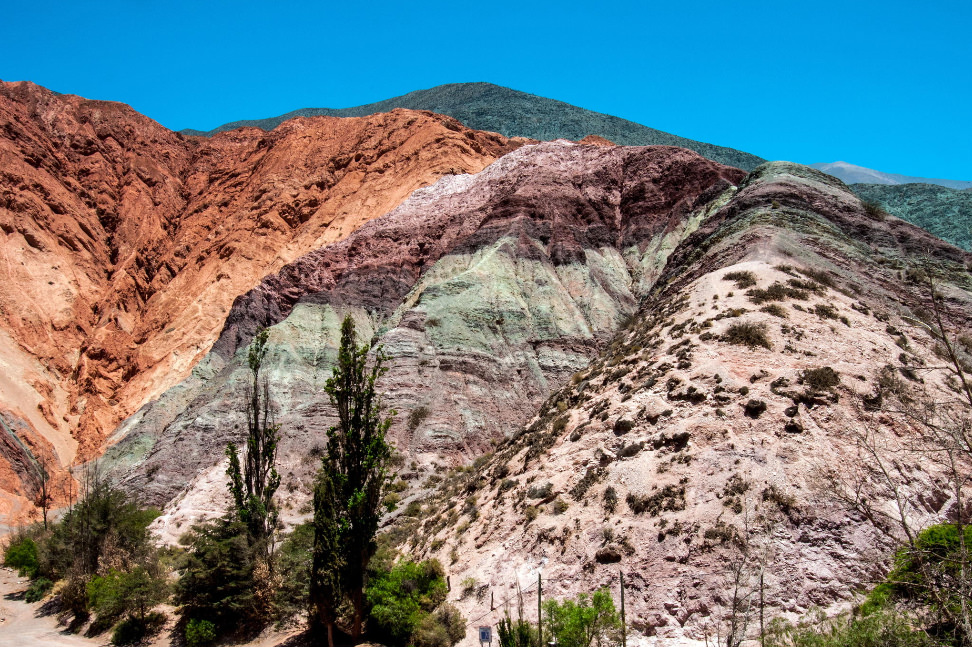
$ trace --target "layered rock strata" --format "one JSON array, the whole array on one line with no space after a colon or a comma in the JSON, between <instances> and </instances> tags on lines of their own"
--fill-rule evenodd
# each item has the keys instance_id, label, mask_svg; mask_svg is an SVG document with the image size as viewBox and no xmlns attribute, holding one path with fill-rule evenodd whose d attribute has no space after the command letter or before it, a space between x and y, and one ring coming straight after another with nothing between
<instances>
[{"instance_id":1,"label":"layered rock strata","mask_svg":"<svg viewBox=\"0 0 972 647\"><path fill-rule=\"evenodd\" d=\"M291 120L271 132L246 128L211 138L186 137L170 131L124 105L57 94L26 82L0 84L0 309L4 314L0 328L0 414L4 419L0 489L30 496L37 476L14 447L43 446L62 468L99 454L106 437L120 421L184 377L215 341L234 298L299 256L344 237L366 221L389 211L415 190L447 174L475 172L524 142L467 129L452 118L407 110L355 119L320 118ZM2 515L15 501L0 502Z\"/></svg>"},{"instance_id":2,"label":"layered rock strata","mask_svg":"<svg viewBox=\"0 0 972 647\"><path fill-rule=\"evenodd\" d=\"M398 450L420 466L477 456L522 424L551 391L594 358L654 282L672 249L726 198L744 174L679 148L590 146L557 142L522 147L475 175L451 176L413 194L401 207L359 229L347 239L300 258L235 301L219 340L191 377L125 423L119 430L120 443L107 456L116 468L135 467L127 482L155 503L165 504L221 461L225 444L241 434L239 405L245 349L257 328L271 326L268 375L284 437L281 454L296 488L305 494L315 462L301 463L309 448L321 448L333 418L321 387L331 371L342 317L351 312L363 337L389 354L389 372L380 383L388 405L400 412L391 432Z\"/></svg>"}]
</instances>

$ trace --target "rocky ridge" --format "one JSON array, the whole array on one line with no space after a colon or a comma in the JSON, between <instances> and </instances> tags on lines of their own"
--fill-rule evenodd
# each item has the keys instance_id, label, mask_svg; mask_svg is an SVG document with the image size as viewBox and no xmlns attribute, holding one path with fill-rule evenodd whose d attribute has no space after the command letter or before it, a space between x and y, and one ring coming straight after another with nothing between
<instances>
[{"instance_id":1,"label":"rocky ridge","mask_svg":"<svg viewBox=\"0 0 972 647\"><path fill-rule=\"evenodd\" d=\"M0 246L3 256L0 307L4 315L0 330L0 390L2 434L0 441L0 515L11 516L28 503L12 493L32 495L39 459L63 477L65 467L100 453L107 434L147 401L185 377L216 339L234 298L297 257L343 237L368 220L391 210L413 191L447 174L477 171L524 142L467 129L450 117L404 110L357 119L293 119L271 133L247 128L211 138L186 137L168 130L124 105L56 94L29 83L0 83Z\"/></svg>"}]
</instances>

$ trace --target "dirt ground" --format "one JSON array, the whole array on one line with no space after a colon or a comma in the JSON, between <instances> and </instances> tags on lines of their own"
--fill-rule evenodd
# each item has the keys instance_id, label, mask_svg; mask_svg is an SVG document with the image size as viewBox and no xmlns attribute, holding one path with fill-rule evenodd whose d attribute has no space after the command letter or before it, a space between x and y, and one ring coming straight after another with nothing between
<instances>
[{"instance_id":1,"label":"dirt ground","mask_svg":"<svg viewBox=\"0 0 972 647\"><path fill-rule=\"evenodd\" d=\"M59 625L56 616L38 616L39 605L23 602L23 594L29 584L27 578L18 577L16 571L3 567L0 571L0 647L65 647L78 646L91 647L108 643L107 636L102 640L92 640L68 633Z\"/></svg>"}]
</instances>

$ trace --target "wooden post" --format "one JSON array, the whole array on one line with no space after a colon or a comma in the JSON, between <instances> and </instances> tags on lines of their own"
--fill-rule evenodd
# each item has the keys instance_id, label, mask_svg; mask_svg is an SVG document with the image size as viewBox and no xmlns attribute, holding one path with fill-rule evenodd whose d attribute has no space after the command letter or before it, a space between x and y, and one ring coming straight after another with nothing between
<instances>
[{"instance_id":1,"label":"wooden post","mask_svg":"<svg viewBox=\"0 0 972 647\"><path fill-rule=\"evenodd\" d=\"M544 645L543 641L542 620L542 575L538 572L538 643L539 643L538 647L543 647Z\"/></svg>"},{"instance_id":2,"label":"wooden post","mask_svg":"<svg viewBox=\"0 0 972 647\"><path fill-rule=\"evenodd\" d=\"M619 571L620 589L621 612L622 628L622 647L626 647L626 628L625 605L625 598L624 587L623 572Z\"/></svg>"},{"instance_id":3,"label":"wooden post","mask_svg":"<svg viewBox=\"0 0 972 647\"><path fill-rule=\"evenodd\" d=\"M764 613L765 606L764 597L764 568L761 567L759 576L760 600L760 643L761 647L765 644Z\"/></svg>"}]
</instances>

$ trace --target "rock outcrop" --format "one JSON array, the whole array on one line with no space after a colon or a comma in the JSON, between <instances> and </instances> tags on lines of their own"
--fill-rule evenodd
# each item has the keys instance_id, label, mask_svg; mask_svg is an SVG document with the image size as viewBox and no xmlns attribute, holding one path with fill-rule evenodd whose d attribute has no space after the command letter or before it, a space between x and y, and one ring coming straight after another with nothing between
<instances>
[{"instance_id":1,"label":"rock outcrop","mask_svg":"<svg viewBox=\"0 0 972 647\"><path fill-rule=\"evenodd\" d=\"M26 82L0 84L0 247L3 255L0 307L4 315L0 330L0 395L5 437L0 448L19 446L11 433L47 449L62 467L99 454L108 432L147 401L185 377L216 339L234 298L297 257L343 237L368 220L391 210L413 191L448 174L475 172L525 141L469 130L452 118L406 110L354 119L320 118L291 120L271 132L247 128L211 138L186 137L168 130L124 105L56 94ZM37 471L4 448L0 489L30 494ZM0 502L0 515L14 504Z\"/></svg>"}]
</instances>

